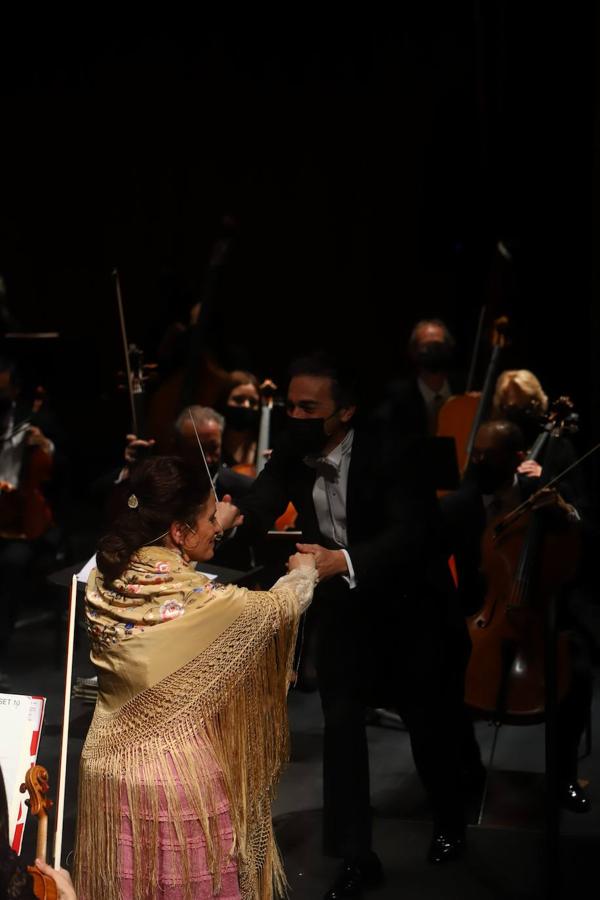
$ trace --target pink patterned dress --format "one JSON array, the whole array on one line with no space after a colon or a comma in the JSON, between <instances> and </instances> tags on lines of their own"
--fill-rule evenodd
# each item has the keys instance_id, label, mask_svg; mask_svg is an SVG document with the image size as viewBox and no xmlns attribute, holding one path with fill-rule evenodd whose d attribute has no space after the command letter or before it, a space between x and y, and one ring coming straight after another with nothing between
<instances>
[{"instance_id":1,"label":"pink patterned dress","mask_svg":"<svg viewBox=\"0 0 600 900\"><path fill-rule=\"evenodd\" d=\"M235 856L224 859L221 869L220 891L213 895L213 878L207 864L205 839L196 814L187 799L178 780L178 789L183 815L183 823L191 866L189 878L185 879L174 823L170 817L164 790L159 785L159 862L160 900L183 900L185 893L184 887L186 883L192 886L192 896L198 900L211 900L215 897L225 900L240 900L237 865ZM208 746L198 737L198 752L203 755L213 781L212 788L216 801L216 814L222 847L232 847L233 833L229 811L229 803L223 785L223 777L216 761ZM134 836L126 792L124 787L121 792L121 825L120 834L121 856L121 887L124 900L133 900L133 844ZM171 770L176 777L175 767L171 764Z\"/></svg>"}]
</instances>

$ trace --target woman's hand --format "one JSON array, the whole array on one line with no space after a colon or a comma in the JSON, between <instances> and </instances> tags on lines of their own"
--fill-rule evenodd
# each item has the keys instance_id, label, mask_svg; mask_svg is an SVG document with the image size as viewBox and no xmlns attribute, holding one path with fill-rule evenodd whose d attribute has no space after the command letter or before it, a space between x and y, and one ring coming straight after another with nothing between
<instances>
[{"instance_id":1,"label":"woman's hand","mask_svg":"<svg viewBox=\"0 0 600 900\"><path fill-rule=\"evenodd\" d=\"M314 560L317 569L319 581L327 580L332 577L339 574L343 575L348 574L348 567L346 557L342 550L331 550L323 547L317 544L299 544L295 544L302 555L310 554Z\"/></svg>"},{"instance_id":2,"label":"woman's hand","mask_svg":"<svg viewBox=\"0 0 600 900\"><path fill-rule=\"evenodd\" d=\"M316 567L314 554L310 553L295 553L289 557L287 564L288 571L299 568L304 568L314 570Z\"/></svg>"},{"instance_id":3,"label":"woman's hand","mask_svg":"<svg viewBox=\"0 0 600 900\"><path fill-rule=\"evenodd\" d=\"M57 887L57 891L59 900L78 900L69 872L62 868L55 869L51 866L43 862L39 859L36 859L35 864L38 869L45 875L51 877L54 881Z\"/></svg>"}]
</instances>

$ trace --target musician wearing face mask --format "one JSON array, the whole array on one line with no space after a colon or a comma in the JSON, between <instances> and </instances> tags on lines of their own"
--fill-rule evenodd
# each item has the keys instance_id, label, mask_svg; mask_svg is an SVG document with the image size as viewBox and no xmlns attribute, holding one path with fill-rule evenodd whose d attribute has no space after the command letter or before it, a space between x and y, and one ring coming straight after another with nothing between
<instances>
[{"instance_id":1,"label":"musician wearing face mask","mask_svg":"<svg viewBox=\"0 0 600 900\"><path fill-rule=\"evenodd\" d=\"M375 430L355 423L356 401L355 377L323 354L297 360L291 367L287 398L288 428L250 492L240 504L245 529L263 534L292 500L304 538L298 550L314 554L320 582L316 593L317 629L317 675L324 715L324 851L344 860L343 868L325 898L357 897L361 890L382 880L381 865L372 848L367 744L365 730L365 705L385 684L386 698L398 707L409 730L416 766L430 795L436 822L428 860L441 863L459 854L465 845L462 805L457 786L457 748L453 746L452 721L462 702L462 679L466 634L462 618L454 608L449 574L440 544L440 519L435 495L408 443L403 448L381 443ZM237 510L220 509L219 516L226 528L234 522Z\"/></svg>"},{"instance_id":2,"label":"musician wearing face mask","mask_svg":"<svg viewBox=\"0 0 600 900\"><path fill-rule=\"evenodd\" d=\"M531 453L542 431L549 404L549 400L539 380L530 370L507 370L501 373L496 382L491 418L508 420L518 426L524 438L524 449L523 458L518 467L518 474L536 478L541 476L545 465L544 453L535 458L531 458ZM570 438L563 434L552 442L552 454L549 462L550 470L545 472L548 480L571 465L576 460L576 453ZM575 469L563 483L580 512L587 512L587 493L583 478L582 469Z\"/></svg>"},{"instance_id":3,"label":"musician wearing face mask","mask_svg":"<svg viewBox=\"0 0 600 900\"><path fill-rule=\"evenodd\" d=\"M442 496L440 503L447 528L450 548L454 554L458 575L459 597L466 617L475 614L482 608L487 590L486 580L481 570L481 551L482 537L487 525L502 518L515 509L541 486L540 478L521 470L526 443L523 434L515 423L507 420L494 420L481 425L475 437L471 466L459 490ZM569 630L569 645L571 660L571 685L559 708L559 788L561 806L575 812L586 812L590 806L588 798L577 780L578 746L588 718L591 699L591 673L587 649L575 631ZM536 503L550 532L559 534L570 528L580 529L580 514L562 484L559 490L547 488ZM472 728L465 727L462 757L465 764L465 780L481 788L485 776ZM561 627L566 625L564 614L559 612Z\"/></svg>"},{"instance_id":4,"label":"musician wearing face mask","mask_svg":"<svg viewBox=\"0 0 600 900\"><path fill-rule=\"evenodd\" d=\"M424 319L416 323L409 338L408 355L413 371L409 377L397 379L389 385L378 415L385 423L401 423L402 432L423 436L436 434L438 413L441 407L449 397L464 390L464 380L453 371L455 348L455 341L445 324L440 319Z\"/></svg>"},{"instance_id":5,"label":"musician wearing face mask","mask_svg":"<svg viewBox=\"0 0 600 900\"><path fill-rule=\"evenodd\" d=\"M223 462L229 466L255 466L261 402L258 379L251 373L240 370L229 372L228 380L221 401L216 405L225 419L222 442L223 448Z\"/></svg>"}]
</instances>

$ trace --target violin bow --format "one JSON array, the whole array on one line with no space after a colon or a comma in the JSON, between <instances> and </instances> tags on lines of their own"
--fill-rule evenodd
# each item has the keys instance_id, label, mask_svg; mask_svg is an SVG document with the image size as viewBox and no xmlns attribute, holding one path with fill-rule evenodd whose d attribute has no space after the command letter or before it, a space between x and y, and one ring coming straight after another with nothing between
<instances>
[{"instance_id":1,"label":"violin bow","mask_svg":"<svg viewBox=\"0 0 600 900\"><path fill-rule=\"evenodd\" d=\"M73 660L74 640L74 633L76 617L77 589L77 576L73 574L70 591L68 624L67 633L67 657L65 671L65 686L60 758L57 792L55 829L54 844L54 869L60 868L61 860L64 817L65 788L66 784L67 757Z\"/></svg>"},{"instance_id":2,"label":"violin bow","mask_svg":"<svg viewBox=\"0 0 600 900\"><path fill-rule=\"evenodd\" d=\"M194 430L197 441L211 486L216 503L219 503L218 499L212 476L211 476L201 441L197 429L195 421L191 407L188 407L188 411Z\"/></svg>"},{"instance_id":3,"label":"violin bow","mask_svg":"<svg viewBox=\"0 0 600 900\"><path fill-rule=\"evenodd\" d=\"M547 484L540 488L513 510L497 522L494 528L494 536L498 537L502 532L507 527L529 508L531 507L537 497L545 490L552 488L557 484L569 473L577 467L594 453L600 449L600 441L565 469L552 478Z\"/></svg>"},{"instance_id":4,"label":"violin bow","mask_svg":"<svg viewBox=\"0 0 600 900\"><path fill-rule=\"evenodd\" d=\"M120 323L121 333L124 351L128 389L131 411L133 432L139 437L137 416L133 391L133 379L129 355L129 347L126 330L120 280L117 268L113 269L113 276L115 280L115 286Z\"/></svg>"}]
</instances>

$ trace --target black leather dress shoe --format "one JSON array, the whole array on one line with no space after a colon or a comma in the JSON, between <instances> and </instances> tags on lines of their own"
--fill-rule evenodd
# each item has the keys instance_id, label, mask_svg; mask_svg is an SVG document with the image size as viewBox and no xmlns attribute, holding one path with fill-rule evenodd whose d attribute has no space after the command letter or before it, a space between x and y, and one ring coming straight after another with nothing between
<instances>
[{"instance_id":1,"label":"black leather dress shoe","mask_svg":"<svg viewBox=\"0 0 600 900\"><path fill-rule=\"evenodd\" d=\"M562 785L560 789L559 802L563 808L576 813L587 813L591 808L591 803L585 791L577 781Z\"/></svg>"},{"instance_id":2,"label":"black leather dress shoe","mask_svg":"<svg viewBox=\"0 0 600 900\"><path fill-rule=\"evenodd\" d=\"M367 863L345 862L335 882L324 896L324 900L340 900L340 898L354 898L362 896L363 889L380 885L383 881L383 869L377 856L374 853L372 857Z\"/></svg>"},{"instance_id":3,"label":"black leather dress shoe","mask_svg":"<svg viewBox=\"0 0 600 900\"><path fill-rule=\"evenodd\" d=\"M464 830L445 829L439 829L434 832L427 856L428 863L437 864L442 864L456 859L463 855L466 845Z\"/></svg>"}]
</instances>

